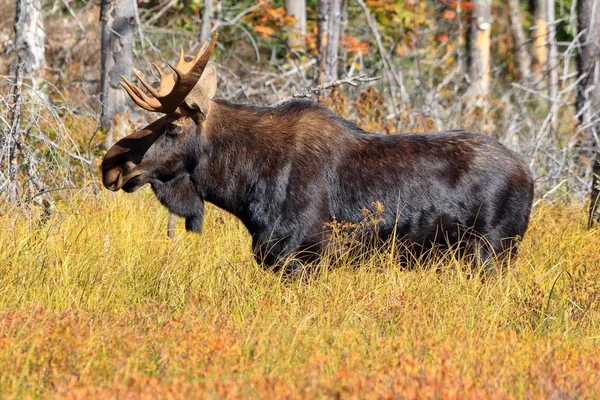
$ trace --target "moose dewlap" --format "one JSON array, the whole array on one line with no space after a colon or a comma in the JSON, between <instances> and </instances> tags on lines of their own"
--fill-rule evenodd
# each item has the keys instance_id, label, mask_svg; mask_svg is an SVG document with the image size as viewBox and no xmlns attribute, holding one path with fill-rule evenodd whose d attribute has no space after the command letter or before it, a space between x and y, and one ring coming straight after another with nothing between
<instances>
[{"instance_id":1,"label":"moose dewlap","mask_svg":"<svg viewBox=\"0 0 600 400\"><path fill-rule=\"evenodd\" d=\"M216 41L216 37L189 63L182 56L171 74L166 74L157 67L161 77L160 89L156 90L138 76L139 80L152 96L125 80L123 85L135 103L146 110L167 114L151 124L117 142L106 154L102 163L103 184L108 190L132 192L148 182L162 204L173 213L186 218L186 229L196 231L202 230L204 201L208 201L238 217L251 233L256 261L270 268L297 268L296 262L288 262L291 255L306 262L316 259L327 247L333 220L361 225L364 210L377 205L380 214L374 226L364 228L360 235L370 243L383 243L392 237L404 248L426 251L434 246L458 246L484 264L494 256L502 258L515 253L515 241L524 235L528 224L533 193L533 183L528 167L512 152L490 137L465 131L455 131L421 134L381 135L368 133L317 104L307 101L292 101L277 107L254 107L213 100L217 81L215 69L207 63Z\"/></svg>"}]
</instances>

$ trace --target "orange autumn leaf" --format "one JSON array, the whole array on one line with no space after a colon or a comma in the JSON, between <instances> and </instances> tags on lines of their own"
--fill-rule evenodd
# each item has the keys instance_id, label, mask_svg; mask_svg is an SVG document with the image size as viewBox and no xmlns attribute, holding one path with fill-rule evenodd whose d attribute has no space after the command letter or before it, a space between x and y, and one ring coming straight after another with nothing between
<instances>
[{"instance_id":1,"label":"orange autumn leaf","mask_svg":"<svg viewBox=\"0 0 600 400\"><path fill-rule=\"evenodd\" d=\"M406 55L407 54L409 50L408 46L403 42L401 42L397 44L395 50L396 54L397 54L402 57Z\"/></svg>"},{"instance_id":2,"label":"orange autumn leaf","mask_svg":"<svg viewBox=\"0 0 600 400\"><path fill-rule=\"evenodd\" d=\"M345 36L343 43L345 50L351 53L359 54L361 55L365 55L369 54L368 45L369 47L369 42L364 41L360 42L355 38L351 36Z\"/></svg>"},{"instance_id":3,"label":"orange autumn leaf","mask_svg":"<svg viewBox=\"0 0 600 400\"><path fill-rule=\"evenodd\" d=\"M445 19L452 19L456 17L456 13L454 11L450 10L446 10L442 15L442 18Z\"/></svg>"},{"instance_id":4,"label":"orange autumn leaf","mask_svg":"<svg viewBox=\"0 0 600 400\"><path fill-rule=\"evenodd\" d=\"M261 34L264 38L269 37L274 34L274 29L271 28L266 26L259 25L254 27L254 31Z\"/></svg>"},{"instance_id":5,"label":"orange autumn leaf","mask_svg":"<svg viewBox=\"0 0 600 400\"><path fill-rule=\"evenodd\" d=\"M456 10L457 10L460 5L460 11L474 11L475 6L474 6L473 2L469 1L464 1L456 2L458 1L453 1L450 3L450 7Z\"/></svg>"},{"instance_id":6,"label":"orange autumn leaf","mask_svg":"<svg viewBox=\"0 0 600 400\"><path fill-rule=\"evenodd\" d=\"M449 37L447 33L438 33L436 36L436 40L441 43L445 42L447 41Z\"/></svg>"},{"instance_id":7,"label":"orange autumn leaf","mask_svg":"<svg viewBox=\"0 0 600 400\"><path fill-rule=\"evenodd\" d=\"M368 8L369 7L384 7L386 4L386 2L381 0L367 0L366 4Z\"/></svg>"}]
</instances>

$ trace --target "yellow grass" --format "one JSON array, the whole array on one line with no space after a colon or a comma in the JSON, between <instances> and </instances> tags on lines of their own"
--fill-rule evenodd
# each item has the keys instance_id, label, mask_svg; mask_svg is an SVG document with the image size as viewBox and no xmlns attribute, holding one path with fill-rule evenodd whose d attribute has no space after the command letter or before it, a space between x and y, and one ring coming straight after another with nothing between
<instances>
[{"instance_id":1,"label":"yellow grass","mask_svg":"<svg viewBox=\"0 0 600 400\"><path fill-rule=\"evenodd\" d=\"M585 208L538 206L517 262L504 276L495 276L483 283L478 279L469 279L455 261L439 267L402 271L383 255L364 262L361 268L342 267L325 271L310 281L282 282L279 276L264 271L253 262L248 235L239 221L214 208L207 208L205 232L200 236L184 232L182 224L173 240L165 236L167 214L147 189L133 195L102 193L98 196L82 193L57 207L57 213L44 223L18 209L0 212L0 397L146 398L191 397L311 398L315 397L488 398L591 398L600 396L600 231L585 231Z\"/></svg>"}]
</instances>

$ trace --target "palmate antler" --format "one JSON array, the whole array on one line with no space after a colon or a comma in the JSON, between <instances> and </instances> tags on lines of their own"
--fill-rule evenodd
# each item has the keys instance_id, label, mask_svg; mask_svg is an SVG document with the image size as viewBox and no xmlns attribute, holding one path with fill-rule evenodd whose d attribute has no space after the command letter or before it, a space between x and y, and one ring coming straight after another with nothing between
<instances>
[{"instance_id":1,"label":"palmate antler","mask_svg":"<svg viewBox=\"0 0 600 400\"><path fill-rule=\"evenodd\" d=\"M149 111L169 114L175 111L186 99L200 79L205 69L216 42L217 37L216 34L208 45L205 41L195 58L191 61L187 62L184 58L184 52L181 47L179 60L176 66L168 65L175 72L167 74L162 71L156 64L152 63L153 66L160 75L160 85L158 91L156 90L139 75L135 73L137 78L153 97L148 96L143 90L133 84L122 76L123 82L120 83L134 102L139 106ZM197 103L199 99L187 99Z\"/></svg>"}]
</instances>

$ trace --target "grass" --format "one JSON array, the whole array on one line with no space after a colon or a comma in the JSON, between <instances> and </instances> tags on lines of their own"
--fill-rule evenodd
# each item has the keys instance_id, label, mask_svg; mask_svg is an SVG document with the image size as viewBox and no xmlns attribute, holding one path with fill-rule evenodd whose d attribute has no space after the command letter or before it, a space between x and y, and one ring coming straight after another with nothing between
<instances>
[{"instance_id":1,"label":"grass","mask_svg":"<svg viewBox=\"0 0 600 400\"><path fill-rule=\"evenodd\" d=\"M174 239L165 237L167 214L147 189L133 195L101 193L98 197L82 192L57 207L57 212L45 222L21 210L0 210L0 398L44 397L83 398L251 397L308 398L318 397L499 398L592 398L600 396L600 232L585 230L585 207L540 205L536 208L518 260L507 273L484 282L468 278L456 262L403 272L383 255L365 261L361 268L342 267L325 271L310 281L282 282L280 276L262 270L251 257L249 237L241 223L220 210L208 207L203 235L184 233L182 223Z\"/></svg>"}]
</instances>

